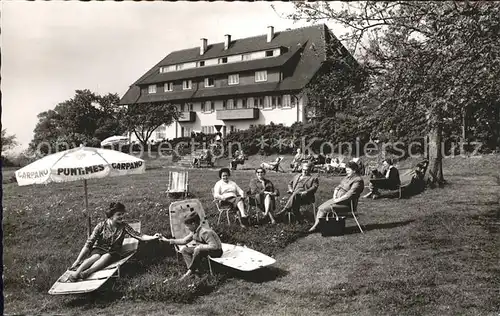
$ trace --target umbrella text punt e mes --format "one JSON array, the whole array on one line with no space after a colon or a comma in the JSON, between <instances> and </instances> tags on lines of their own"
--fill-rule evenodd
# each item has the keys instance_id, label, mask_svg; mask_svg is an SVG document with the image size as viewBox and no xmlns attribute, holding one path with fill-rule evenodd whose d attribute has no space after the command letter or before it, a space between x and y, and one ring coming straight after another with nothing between
<instances>
[{"instance_id":1,"label":"umbrella text punt e mes","mask_svg":"<svg viewBox=\"0 0 500 316\"><path fill-rule=\"evenodd\" d=\"M91 220L90 213L88 209L88 203L87 180L144 173L145 171L145 163L142 159L118 151L100 148L86 147L82 147L67 150L48 155L20 169L15 172L17 182L19 186L38 184L47 184L53 182L68 182L84 180L85 204L85 209L88 215L88 232L90 235L91 229Z\"/></svg>"}]
</instances>

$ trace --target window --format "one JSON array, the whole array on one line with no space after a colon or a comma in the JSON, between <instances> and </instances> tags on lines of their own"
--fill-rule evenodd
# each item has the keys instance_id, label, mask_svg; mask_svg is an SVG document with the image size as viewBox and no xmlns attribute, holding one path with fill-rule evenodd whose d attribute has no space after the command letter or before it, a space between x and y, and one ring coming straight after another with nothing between
<instances>
[{"instance_id":1,"label":"window","mask_svg":"<svg viewBox=\"0 0 500 316\"><path fill-rule=\"evenodd\" d=\"M219 64L223 64L227 63L228 60L227 57L224 57L219 59Z\"/></svg>"},{"instance_id":2,"label":"window","mask_svg":"<svg viewBox=\"0 0 500 316\"><path fill-rule=\"evenodd\" d=\"M213 79L215 78L205 78L205 87L214 87L215 80Z\"/></svg>"},{"instance_id":3,"label":"window","mask_svg":"<svg viewBox=\"0 0 500 316\"><path fill-rule=\"evenodd\" d=\"M242 59L243 61L247 61L252 59L252 55L250 53L248 54L244 54L242 55Z\"/></svg>"},{"instance_id":4,"label":"window","mask_svg":"<svg viewBox=\"0 0 500 316\"><path fill-rule=\"evenodd\" d=\"M148 93L156 93L156 85L149 85L148 89Z\"/></svg>"},{"instance_id":5,"label":"window","mask_svg":"<svg viewBox=\"0 0 500 316\"><path fill-rule=\"evenodd\" d=\"M202 102L201 107L201 111L204 112L210 112L214 111L214 101L204 101L206 102Z\"/></svg>"},{"instance_id":6,"label":"window","mask_svg":"<svg viewBox=\"0 0 500 316\"><path fill-rule=\"evenodd\" d=\"M263 108L264 106L264 97L255 97L254 100L254 108Z\"/></svg>"},{"instance_id":7,"label":"window","mask_svg":"<svg viewBox=\"0 0 500 316\"><path fill-rule=\"evenodd\" d=\"M227 109L227 104L226 100L223 100L222 103L222 109L225 110Z\"/></svg>"},{"instance_id":8,"label":"window","mask_svg":"<svg viewBox=\"0 0 500 316\"><path fill-rule=\"evenodd\" d=\"M289 108L291 107L290 100L291 96L289 95L283 95L282 100L282 107L285 108Z\"/></svg>"},{"instance_id":9,"label":"window","mask_svg":"<svg viewBox=\"0 0 500 316\"><path fill-rule=\"evenodd\" d=\"M228 84L231 85L239 84L239 74L233 74L228 76Z\"/></svg>"},{"instance_id":10,"label":"window","mask_svg":"<svg viewBox=\"0 0 500 316\"><path fill-rule=\"evenodd\" d=\"M272 57L273 55L273 50L269 50L265 52L265 56L268 57Z\"/></svg>"},{"instance_id":11,"label":"window","mask_svg":"<svg viewBox=\"0 0 500 316\"><path fill-rule=\"evenodd\" d=\"M205 61L200 61L198 64L199 67L201 67L205 66Z\"/></svg>"},{"instance_id":12,"label":"window","mask_svg":"<svg viewBox=\"0 0 500 316\"><path fill-rule=\"evenodd\" d=\"M191 89L192 87L192 80L184 80L183 83L183 88L184 90Z\"/></svg>"},{"instance_id":13,"label":"window","mask_svg":"<svg viewBox=\"0 0 500 316\"><path fill-rule=\"evenodd\" d=\"M247 108L247 99L245 98L241 100L242 102L242 108Z\"/></svg>"},{"instance_id":14,"label":"window","mask_svg":"<svg viewBox=\"0 0 500 316\"><path fill-rule=\"evenodd\" d=\"M292 107L298 106L298 100L296 96L292 95L290 95L290 107L291 107L294 108Z\"/></svg>"},{"instance_id":15,"label":"window","mask_svg":"<svg viewBox=\"0 0 500 316\"><path fill-rule=\"evenodd\" d=\"M202 133L207 134L214 134L215 132L214 126L202 126L202 130L201 128Z\"/></svg>"},{"instance_id":16,"label":"window","mask_svg":"<svg viewBox=\"0 0 500 316\"><path fill-rule=\"evenodd\" d=\"M255 106L254 105L254 98L250 97L247 100L247 107L250 108L257 107Z\"/></svg>"},{"instance_id":17,"label":"window","mask_svg":"<svg viewBox=\"0 0 500 316\"><path fill-rule=\"evenodd\" d=\"M191 103L189 103L189 111L193 111L193 104Z\"/></svg>"},{"instance_id":18,"label":"window","mask_svg":"<svg viewBox=\"0 0 500 316\"><path fill-rule=\"evenodd\" d=\"M185 104L183 103L181 104L180 105L180 112L184 112L185 110Z\"/></svg>"},{"instance_id":19,"label":"window","mask_svg":"<svg viewBox=\"0 0 500 316\"><path fill-rule=\"evenodd\" d=\"M267 81L267 70L263 70L265 71L256 71L255 74L255 82L258 82Z\"/></svg>"},{"instance_id":20,"label":"window","mask_svg":"<svg viewBox=\"0 0 500 316\"><path fill-rule=\"evenodd\" d=\"M183 64L177 64L176 66L175 64L175 69L178 70L182 70L183 68Z\"/></svg>"},{"instance_id":21,"label":"window","mask_svg":"<svg viewBox=\"0 0 500 316\"><path fill-rule=\"evenodd\" d=\"M162 125L155 130L156 134L156 138L157 140L161 140L166 138L166 126Z\"/></svg>"},{"instance_id":22,"label":"window","mask_svg":"<svg viewBox=\"0 0 500 316\"><path fill-rule=\"evenodd\" d=\"M230 133L235 131L236 130L234 125L230 125Z\"/></svg>"},{"instance_id":23,"label":"window","mask_svg":"<svg viewBox=\"0 0 500 316\"><path fill-rule=\"evenodd\" d=\"M273 98L269 96L266 96L264 99L264 109L271 109L273 108L272 101Z\"/></svg>"},{"instance_id":24,"label":"window","mask_svg":"<svg viewBox=\"0 0 500 316\"><path fill-rule=\"evenodd\" d=\"M234 99L228 99L227 102L227 109L234 109Z\"/></svg>"},{"instance_id":25,"label":"window","mask_svg":"<svg viewBox=\"0 0 500 316\"><path fill-rule=\"evenodd\" d=\"M173 91L173 82L168 82L164 84L164 90L165 92L169 91Z\"/></svg>"}]
</instances>

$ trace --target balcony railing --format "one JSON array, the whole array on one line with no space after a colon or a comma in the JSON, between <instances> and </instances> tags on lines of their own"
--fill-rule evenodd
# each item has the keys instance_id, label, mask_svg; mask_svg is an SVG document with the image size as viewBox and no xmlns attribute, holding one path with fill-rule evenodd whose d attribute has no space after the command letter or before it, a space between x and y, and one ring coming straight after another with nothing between
<instances>
[{"instance_id":1,"label":"balcony railing","mask_svg":"<svg viewBox=\"0 0 500 316\"><path fill-rule=\"evenodd\" d=\"M196 118L196 112L192 111L188 111L186 112L182 112L178 119L178 122L194 122Z\"/></svg>"},{"instance_id":2,"label":"balcony railing","mask_svg":"<svg viewBox=\"0 0 500 316\"><path fill-rule=\"evenodd\" d=\"M257 108L248 108L244 109L239 109L217 110L216 113L216 119L221 120L255 120L259 118L259 109Z\"/></svg>"}]
</instances>

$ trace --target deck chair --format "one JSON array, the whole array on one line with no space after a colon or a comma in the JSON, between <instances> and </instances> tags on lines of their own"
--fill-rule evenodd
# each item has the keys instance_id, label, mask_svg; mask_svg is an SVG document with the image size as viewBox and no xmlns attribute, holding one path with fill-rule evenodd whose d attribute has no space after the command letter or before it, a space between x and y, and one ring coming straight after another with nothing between
<instances>
[{"instance_id":1,"label":"deck chair","mask_svg":"<svg viewBox=\"0 0 500 316\"><path fill-rule=\"evenodd\" d=\"M266 255L259 252L243 246L222 243L223 256L216 258L208 257L208 265L210 273L213 274L212 261L237 270L244 271L253 271L266 266L274 264L276 260ZM178 201L171 204L169 209L170 217L170 226L173 237L177 239L185 237L189 232L188 228L182 223L186 214L194 210L199 214L201 220L200 225L210 226L206 220L202 204L196 199ZM175 245L178 254L186 246Z\"/></svg>"},{"instance_id":2,"label":"deck chair","mask_svg":"<svg viewBox=\"0 0 500 316\"><path fill-rule=\"evenodd\" d=\"M277 172L281 172L285 173L285 171L281 165L281 163L284 158L283 157L279 157L273 162L269 162L271 163L266 162L262 162L260 165L261 168L268 170L276 171Z\"/></svg>"},{"instance_id":3,"label":"deck chair","mask_svg":"<svg viewBox=\"0 0 500 316\"><path fill-rule=\"evenodd\" d=\"M86 279L75 282L68 282L68 278L73 271L67 270L53 285L49 290L48 293L52 295L73 294L77 294L93 292L99 288L109 279L113 277L120 277L120 267L132 257L136 252L138 247L139 241L133 238L129 237L124 239L119 260L111 263L106 267L89 275ZM130 224L131 227L140 232L141 225L140 222Z\"/></svg>"},{"instance_id":4,"label":"deck chair","mask_svg":"<svg viewBox=\"0 0 500 316\"><path fill-rule=\"evenodd\" d=\"M189 192L188 189L189 184L188 181L188 172L186 171L179 172L173 171L169 171L169 177L167 185L167 194L171 194L180 193L184 196L182 197L187 197Z\"/></svg>"},{"instance_id":5,"label":"deck chair","mask_svg":"<svg viewBox=\"0 0 500 316\"><path fill-rule=\"evenodd\" d=\"M231 206L223 206L221 205L221 201L217 199L215 199L214 194L214 188L212 188L213 203L215 204L217 209L219 213L217 224L221 223L220 222L220 220L224 213L225 211L226 215L228 224L231 224L230 219L229 212L234 208Z\"/></svg>"},{"instance_id":6,"label":"deck chair","mask_svg":"<svg viewBox=\"0 0 500 316\"><path fill-rule=\"evenodd\" d=\"M196 199L188 199L190 200L177 201L170 204L169 211L170 225L171 231L173 238L178 239L182 238L188 235L190 232L184 223L184 218L193 210L197 212L200 217L200 225L203 226L208 227L208 224L203 207L200 201ZM194 241L187 245L173 245L175 249L178 256L179 257L182 249L187 246L196 244ZM212 270L209 261L209 270L212 275Z\"/></svg>"},{"instance_id":7,"label":"deck chair","mask_svg":"<svg viewBox=\"0 0 500 316\"><path fill-rule=\"evenodd\" d=\"M399 199L401 199L403 195L403 191L407 190L414 182L419 180L423 181L424 178L428 167L429 162L428 160L424 160L420 162L414 167L414 168L408 171L401 175L400 174L400 178L401 182L399 187L398 188L398 194Z\"/></svg>"}]
</instances>

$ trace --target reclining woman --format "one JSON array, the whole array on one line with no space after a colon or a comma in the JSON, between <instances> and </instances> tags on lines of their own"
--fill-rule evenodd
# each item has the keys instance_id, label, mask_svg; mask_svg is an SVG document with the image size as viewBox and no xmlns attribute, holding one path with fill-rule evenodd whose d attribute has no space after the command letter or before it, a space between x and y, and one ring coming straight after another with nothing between
<instances>
[{"instance_id":1,"label":"reclining woman","mask_svg":"<svg viewBox=\"0 0 500 316\"><path fill-rule=\"evenodd\" d=\"M233 181L229 180L230 174L230 170L227 168L222 168L219 172L219 176L220 180L215 184L213 191L214 199L219 200L222 206L230 206L238 209L239 213L238 219L240 223L240 226L245 227L245 223L247 222L247 217L243 200L245 198L245 194L243 190Z\"/></svg>"},{"instance_id":2,"label":"reclining woman","mask_svg":"<svg viewBox=\"0 0 500 316\"><path fill-rule=\"evenodd\" d=\"M91 234L74 263L69 270L77 270L69 276L69 281L74 282L80 279L85 279L91 274L107 266L112 262L120 259L119 254L125 236L128 235L138 240L143 241L157 240L159 236L153 236L142 234L136 231L129 225L122 220L126 211L125 206L119 202L114 202L110 204L109 209L106 213L107 219L98 223Z\"/></svg>"},{"instance_id":3,"label":"reclining woman","mask_svg":"<svg viewBox=\"0 0 500 316\"><path fill-rule=\"evenodd\" d=\"M250 179L250 197L254 198L256 206L260 209L264 211L264 217L269 216L272 225L276 223L272 215L272 211L274 211L276 203L275 198L277 196L279 196L279 192L274 186L272 182L264 177L266 173L265 169L261 167L261 168L256 169L256 178Z\"/></svg>"}]
</instances>

